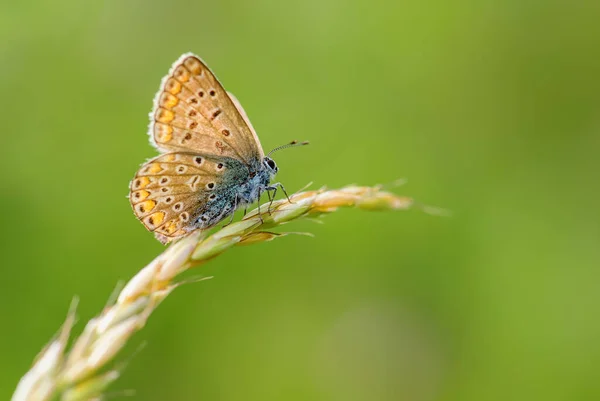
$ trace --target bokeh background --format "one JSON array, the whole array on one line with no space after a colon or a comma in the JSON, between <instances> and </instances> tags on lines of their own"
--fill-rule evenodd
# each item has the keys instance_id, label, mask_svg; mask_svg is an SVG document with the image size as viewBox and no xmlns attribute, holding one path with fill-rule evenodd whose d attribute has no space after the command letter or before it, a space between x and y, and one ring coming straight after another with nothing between
<instances>
[{"instance_id":1,"label":"bokeh background","mask_svg":"<svg viewBox=\"0 0 600 401\"><path fill-rule=\"evenodd\" d=\"M394 191L453 211L452 218L431 216L419 211L374 214L347 209L326 217L324 225L301 221L285 228L315 233L315 238L291 236L269 243L231 250L194 273L216 276L213 280L181 287L161 306L119 359L132 359L112 390L136 389L130 400L414 400L600 400L600 290L600 221L598 212L600 156L600 3L596 1L403 1L311 0L300 2L254 1L39 1L2 3L0 10L1 209L2 213L0 303L0 399L8 399L38 351L60 327L74 294L81 296L79 315L84 322L101 310L118 280L127 279L164 249L134 218L127 200L128 184L140 163L156 154L146 140L147 114L162 76L182 52L193 51L204 58L228 89L241 100L267 150L293 139L310 140L312 146L278 153L279 179L291 192L312 181L315 187L386 183L405 177L409 183ZM135 355L140 342L148 345Z\"/></svg>"}]
</instances>

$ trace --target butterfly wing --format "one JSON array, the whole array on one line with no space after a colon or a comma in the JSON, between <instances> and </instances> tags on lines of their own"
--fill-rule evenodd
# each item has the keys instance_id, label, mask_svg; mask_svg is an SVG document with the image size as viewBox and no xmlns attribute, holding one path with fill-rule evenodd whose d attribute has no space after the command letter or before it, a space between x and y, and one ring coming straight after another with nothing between
<instances>
[{"instance_id":1,"label":"butterfly wing","mask_svg":"<svg viewBox=\"0 0 600 401\"><path fill-rule=\"evenodd\" d=\"M162 81L154 102L154 107L150 116L151 120L149 134L155 147L162 152L186 151L235 158L250 166L258 166L264 156L259 140L249 122L245 113L235 98L229 96L212 72L197 56L188 53L180 57L173 65L168 74Z\"/></svg>"},{"instance_id":2,"label":"butterfly wing","mask_svg":"<svg viewBox=\"0 0 600 401\"><path fill-rule=\"evenodd\" d=\"M149 161L142 166L130 184L130 202L135 214L148 230L155 233L160 242L167 243L198 228L210 228L236 209L234 190L247 178L248 171L238 160L227 158L214 159L210 155L202 156L190 153L175 152L161 155Z\"/></svg>"}]
</instances>

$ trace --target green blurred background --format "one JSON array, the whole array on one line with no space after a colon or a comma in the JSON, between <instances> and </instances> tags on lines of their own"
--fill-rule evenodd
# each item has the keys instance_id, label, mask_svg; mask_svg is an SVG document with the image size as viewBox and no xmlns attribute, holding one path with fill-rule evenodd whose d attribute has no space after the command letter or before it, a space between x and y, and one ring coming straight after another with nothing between
<instances>
[{"instance_id":1,"label":"green blurred background","mask_svg":"<svg viewBox=\"0 0 600 401\"><path fill-rule=\"evenodd\" d=\"M434 217L421 212L373 213L345 210L326 217L324 226L304 221L285 227L290 231L311 231L316 238L292 236L270 243L234 249L195 272L216 278L179 288L157 311L120 359L129 357L140 343L147 342L112 390L136 389L132 400L412 400L600 400L600 290L600 222L598 210L600 157L600 2L596 1L350 1L346 0L185 2L55 0L1 3L0 10L1 207L4 214L0 245L2 251L0 399L8 399L36 354L57 330L75 293L81 297L79 315L83 322L101 310L118 280L127 279L164 249L133 216L127 198L129 180L143 161L156 154L146 139L147 115L162 76L183 51L199 53L245 107L267 150L293 139L310 140L312 146L278 153L279 179L292 192L313 180L314 187L386 183L406 176L410 182L395 191L453 211L453 217Z\"/></svg>"}]
</instances>

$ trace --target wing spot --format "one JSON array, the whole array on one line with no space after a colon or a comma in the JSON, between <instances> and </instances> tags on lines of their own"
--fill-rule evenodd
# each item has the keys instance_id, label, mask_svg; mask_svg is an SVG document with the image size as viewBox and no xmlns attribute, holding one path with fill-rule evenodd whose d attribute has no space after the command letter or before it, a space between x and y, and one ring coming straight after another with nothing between
<instances>
[{"instance_id":1,"label":"wing spot","mask_svg":"<svg viewBox=\"0 0 600 401\"><path fill-rule=\"evenodd\" d=\"M168 183L169 179L166 177L162 177L164 178L161 178L159 182L160 184L164 184Z\"/></svg>"},{"instance_id":2,"label":"wing spot","mask_svg":"<svg viewBox=\"0 0 600 401\"><path fill-rule=\"evenodd\" d=\"M165 85L165 90L169 92L174 95L178 94L181 90L181 84L176 80L172 78L169 78Z\"/></svg>"},{"instance_id":3,"label":"wing spot","mask_svg":"<svg viewBox=\"0 0 600 401\"><path fill-rule=\"evenodd\" d=\"M200 180L200 176L197 176L197 175L193 177L190 184L189 184L192 189L196 189L196 186L199 180Z\"/></svg>"},{"instance_id":4,"label":"wing spot","mask_svg":"<svg viewBox=\"0 0 600 401\"><path fill-rule=\"evenodd\" d=\"M218 109L214 111L212 115L212 120L214 120L223 112L219 109Z\"/></svg>"},{"instance_id":5,"label":"wing spot","mask_svg":"<svg viewBox=\"0 0 600 401\"><path fill-rule=\"evenodd\" d=\"M151 193L145 190L141 190L136 192L135 192L133 196L134 197L136 201L140 201L146 199L150 194Z\"/></svg>"},{"instance_id":6,"label":"wing spot","mask_svg":"<svg viewBox=\"0 0 600 401\"><path fill-rule=\"evenodd\" d=\"M198 123L194 121L189 124L189 129L194 129L198 124Z\"/></svg>"},{"instance_id":7,"label":"wing spot","mask_svg":"<svg viewBox=\"0 0 600 401\"><path fill-rule=\"evenodd\" d=\"M206 215L202 215L201 217L200 215L200 220L204 221L202 222L207 222L209 219Z\"/></svg>"},{"instance_id":8,"label":"wing spot","mask_svg":"<svg viewBox=\"0 0 600 401\"><path fill-rule=\"evenodd\" d=\"M175 70L173 74L174 77L179 81L183 83L187 82L190 78L190 74L189 74L187 69L184 66L180 65Z\"/></svg>"},{"instance_id":9,"label":"wing spot","mask_svg":"<svg viewBox=\"0 0 600 401\"><path fill-rule=\"evenodd\" d=\"M132 185L134 187L131 189L137 189L144 188L150 183L150 179L147 177L142 177L135 180Z\"/></svg>"},{"instance_id":10,"label":"wing spot","mask_svg":"<svg viewBox=\"0 0 600 401\"><path fill-rule=\"evenodd\" d=\"M194 57L189 57L182 63L186 66L185 67L189 69L192 74L197 75L198 75L202 74L202 70L201 63Z\"/></svg>"},{"instance_id":11,"label":"wing spot","mask_svg":"<svg viewBox=\"0 0 600 401\"><path fill-rule=\"evenodd\" d=\"M181 174L185 173L186 169L187 170L186 166L181 165L177 167L177 173Z\"/></svg>"},{"instance_id":12,"label":"wing spot","mask_svg":"<svg viewBox=\"0 0 600 401\"><path fill-rule=\"evenodd\" d=\"M154 129L155 137L158 142L167 142L171 140L172 139L172 135L173 129L168 125L160 123L155 123Z\"/></svg>"},{"instance_id":13,"label":"wing spot","mask_svg":"<svg viewBox=\"0 0 600 401\"><path fill-rule=\"evenodd\" d=\"M187 212L183 212L182 214L181 212L180 218L183 222L187 222L189 219L189 213Z\"/></svg>"},{"instance_id":14,"label":"wing spot","mask_svg":"<svg viewBox=\"0 0 600 401\"><path fill-rule=\"evenodd\" d=\"M205 94L202 90L198 92L198 96L200 97L204 97L204 93Z\"/></svg>"},{"instance_id":15,"label":"wing spot","mask_svg":"<svg viewBox=\"0 0 600 401\"><path fill-rule=\"evenodd\" d=\"M216 167L218 170L224 169L222 168L224 167L223 163L218 163Z\"/></svg>"},{"instance_id":16,"label":"wing spot","mask_svg":"<svg viewBox=\"0 0 600 401\"><path fill-rule=\"evenodd\" d=\"M197 157L194 158L194 160L195 164L200 165L201 165L203 161L202 157L197 156Z\"/></svg>"},{"instance_id":17,"label":"wing spot","mask_svg":"<svg viewBox=\"0 0 600 401\"><path fill-rule=\"evenodd\" d=\"M189 103L196 104L198 103L198 99L194 98L190 98L192 99L189 99Z\"/></svg>"},{"instance_id":18,"label":"wing spot","mask_svg":"<svg viewBox=\"0 0 600 401\"><path fill-rule=\"evenodd\" d=\"M179 211L182 207L183 206L181 202L179 202L174 205L173 206L173 210L175 211Z\"/></svg>"},{"instance_id":19,"label":"wing spot","mask_svg":"<svg viewBox=\"0 0 600 401\"><path fill-rule=\"evenodd\" d=\"M222 134L227 137L230 136L230 131L226 129L224 129L223 131L222 129Z\"/></svg>"},{"instance_id":20,"label":"wing spot","mask_svg":"<svg viewBox=\"0 0 600 401\"><path fill-rule=\"evenodd\" d=\"M174 113L166 109L161 107L157 111L155 115L155 120L162 123L168 123L172 121L175 117Z\"/></svg>"},{"instance_id":21,"label":"wing spot","mask_svg":"<svg viewBox=\"0 0 600 401\"><path fill-rule=\"evenodd\" d=\"M149 164L143 171L144 173L153 174L157 174L161 172L163 170L161 165L158 163L151 163L153 164Z\"/></svg>"},{"instance_id":22,"label":"wing spot","mask_svg":"<svg viewBox=\"0 0 600 401\"><path fill-rule=\"evenodd\" d=\"M163 107L170 109L174 107L178 104L179 100L177 97L168 92L163 92L159 101L159 104Z\"/></svg>"},{"instance_id":23,"label":"wing spot","mask_svg":"<svg viewBox=\"0 0 600 401\"><path fill-rule=\"evenodd\" d=\"M153 210L156 205L156 202L150 200L140 203L137 207L139 212L141 213L145 213L148 211L149 211Z\"/></svg>"},{"instance_id":24,"label":"wing spot","mask_svg":"<svg viewBox=\"0 0 600 401\"><path fill-rule=\"evenodd\" d=\"M215 187L215 183L213 182L208 183L206 186L208 189L213 189Z\"/></svg>"},{"instance_id":25,"label":"wing spot","mask_svg":"<svg viewBox=\"0 0 600 401\"><path fill-rule=\"evenodd\" d=\"M209 197L210 200L212 200L216 199L216 194L211 194Z\"/></svg>"},{"instance_id":26,"label":"wing spot","mask_svg":"<svg viewBox=\"0 0 600 401\"><path fill-rule=\"evenodd\" d=\"M150 226L155 227L159 225L164 221L165 213L163 212L156 212L151 215L146 219L146 223Z\"/></svg>"},{"instance_id":27,"label":"wing spot","mask_svg":"<svg viewBox=\"0 0 600 401\"><path fill-rule=\"evenodd\" d=\"M166 204L170 204L173 200L173 198L169 196L170 197L165 198L165 202Z\"/></svg>"},{"instance_id":28,"label":"wing spot","mask_svg":"<svg viewBox=\"0 0 600 401\"><path fill-rule=\"evenodd\" d=\"M225 151L225 145L220 141L216 141L215 144L216 147L222 155Z\"/></svg>"},{"instance_id":29,"label":"wing spot","mask_svg":"<svg viewBox=\"0 0 600 401\"><path fill-rule=\"evenodd\" d=\"M163 227L159 229L160 231L167 234L168 235L170 235L177 230L177 225L176 220L170 220L169 222L165 223L165 225Z\"/></svg>"},{"instance_id":30,"label":"wing spot","mask_svg":"<svg viewBox=\"0 0 600 401\"><path fill-rule=\"evenodd\" d=\"M211 89L209 92L210 96L212 96L212 97L216 96L216 93L214 89Z\"/></svg>"},{"instance_id":31,"label":"wing spot","mask_svg":"<svg viewBox=\"0 0 600 401\"><path fill-rule=\"evenodd\" d=\"M197 111L194 110L190 110L188 113L189 118L190 117L193 117L197 115Z\"/></svg>"},{"instance_id":32,"label":"wing spot","mask_svg":"<svg viewBox=\"0 0 600 401\"><path fill-rule=\"evenodd\" d=\"M164 188L161 188L161 190L164 194L165 193L169 191L169 188L166 187L162 187Z\"/></svg>"}]
</instances>

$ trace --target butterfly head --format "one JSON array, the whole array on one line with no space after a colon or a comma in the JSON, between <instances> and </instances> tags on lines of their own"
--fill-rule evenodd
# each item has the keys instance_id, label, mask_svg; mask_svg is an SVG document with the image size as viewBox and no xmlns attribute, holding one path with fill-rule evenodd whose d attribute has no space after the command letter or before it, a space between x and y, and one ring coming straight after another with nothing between
<instances>
[{"instance_id":1,"label":"butterfly head","mask_svg":"<svg viewBox=\"0 0 600 401\"><path fill-rule=\"evenodd\" d=\"M263 160L263 164L265 168L269 173L272 177L278 172L278 168L274 160L272 159L268 156L265 156Z\"/></svg>"}]
</instances>

